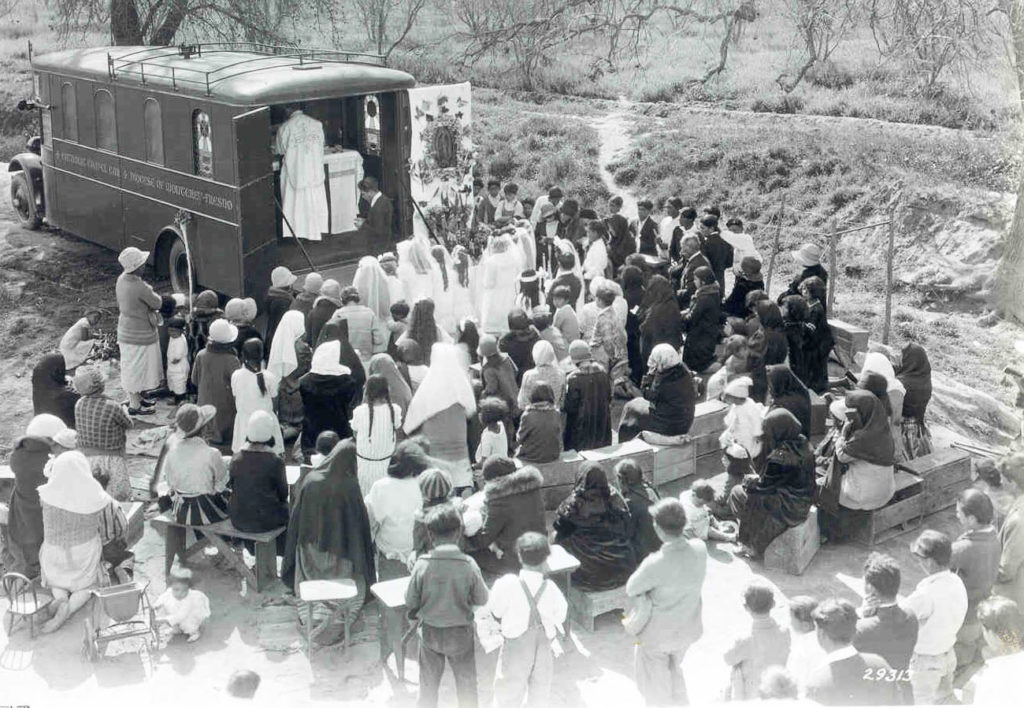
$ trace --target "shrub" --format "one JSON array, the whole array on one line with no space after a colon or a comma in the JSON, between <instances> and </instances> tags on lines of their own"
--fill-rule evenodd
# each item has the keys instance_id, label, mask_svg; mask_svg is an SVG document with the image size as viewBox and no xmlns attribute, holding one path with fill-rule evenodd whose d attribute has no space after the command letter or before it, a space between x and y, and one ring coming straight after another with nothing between
<instances>
[{"instance_id":1,"label":"shrub","mask_svg":"<svg viewBox=\"0 0 1024 708\"><path fill-rule=\"evenodd\" d=\"M854 85L855 79L852 72L835 64L833 61L818 62L808 73L809 80L812 85L835 90L846 89Z\"/></svg>"},{"instance_id":2,"label":"shrub","mask_svg":"<svg viewBox=\"0 0 1024 708\"><path fill-rule=\"evenodd\" d=\"M756 99L751 106L751 110L755 112L789 114L795 114L801 111L804 105L803 99L799 96L791 94L786 95Z\"/></svg>"}]
</instances>

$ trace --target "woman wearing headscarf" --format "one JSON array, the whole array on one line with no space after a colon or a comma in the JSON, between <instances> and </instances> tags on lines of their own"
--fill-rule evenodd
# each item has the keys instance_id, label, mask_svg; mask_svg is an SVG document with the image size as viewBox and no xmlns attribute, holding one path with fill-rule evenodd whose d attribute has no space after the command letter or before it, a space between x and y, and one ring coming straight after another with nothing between
<instances>
[{"instance_id":1,"label":"woman wearing headscarf","mask_svg":"<svg viewBox=\"0 0 1024 708\"><path fill-rule=\"evenodd\" d=\"M636 266L626 265L621 270L619 278L627 308L626 332L627 336L627 350L631 381L635 384L640 384L644 371L644 362L642 355L639 309L645 297L645 287L643 271Z\"/></svg>"},{"instance_id":2,"label":"woman wearing headscarf","mask_svg":"<svg viewBox=\"0 0 1024 708\"><path fill-rule=\"evenodd\" d=\"M444 463L456 489L472 486L467 435L468 429L467 421L476 414L476 400L468 372L464 366L457 347L451 344L438 343L433 345L430 369L414 394L406 415L404 429L407 435L421 434L431 442L431 456Z\"/></svg>"},{"instance_id":3,"label":"woman wearing headscarf","mask_svg":"<svg viewBox=\"0 0 1024 708\"><path fill-rule=\"evenodd\" d=\"M387 354L381 353L375 355L371 358L367 367L368 378L376 375L384 378L387 382L390 399L393 404L397 405L402 415L404 416L412 399L412 391L409 384L401 374L394 360Z\"/></svg>"},{"instance_id":4,"label":"woman wearing headscarf","mask_svg":"<svg viewBox=\"0 0 1024 708\"><path fill-rule=\"evenodd\" d=\"M386 273L375 256L364 256L359 260L357 269L353 278L353 285L359 292L361 304L371 309L380 322L386 322L390 317L391 298Z\"/></svg>"},{"instance_id":5,"label":"woman wearing headscarf","mask_svg":"<svg viewBox=\"0 0 1024 708\"><path fill-rule=\"evenodd\" d=\"M763 445L764 463L758 477L749 477L740 485L733 488L730 494L729 505L740 523L738 540L741 545L741 554L751 557L760 557L773 539L789 528L804 522L807 518L815 493L815 460L807 438L801 433L799 421L788 411L776 408L766 415L763 425Z\"/></svg>"},{"instance_id":6,"label":"woman wearing headscarf","mask_svg":"<svg viewBox=\"0 0 1024 708\"><path fill-rule=\"evenodd\" d=\"M639 465L633 459L625 459L616 464L615 470L619 488L628 508L630 516L629 529L629 538L638 562L661 547L661 542L655 532L649 507L660 499L660 495L652 485L647 482Z\"/></svg>"},{"instance_id":7,"label":"woman wearing headscarf","mask_svg":"<svg viewBox=\"0 0 1024 708\"><path fill-rule=\"evenodd\" d=\"M833 402L829 409L835 419L845 421L841 432L834 442L834 453L818 493L819 523L823 534L835 541L843 540L863 515L856 512L875 510L882 507L892 498L895 491L894 463L895 451L891 430L883 398L868 390L859 389L847 393L844 400ZM869 379L878 376L869 373ZM884 393L884 379L881 383Z\"/></svg>"},{"instance_id":8,"label":"woman wearing headscarf","mask_svg":"<svg viewBox=\"0 0 1024 708\"><path fill-rule=\"evenodd\" d=\"M54 459L48 482L37 488L42 510L43 542L39 551L40 575L43 585L50 589L54 599L52 618L43 625L42 633L52 633L89 600L92 588L106 584L107 579L102 569L102 549L105 543L124 539L127 529L127 520L119 504L110 497L93 477L88 460L78 451L68 451Z\"/></svg>"},{"instance_id":9,"label":"woman wearing headscarf","mask_svg":"<svg viewBox=\"0 0 1024 708\"><path fill-rule=\"evenodd\" d=\"M630 514L626 503L618 492L610 486L606 473L598 462L588 461L581 466L574 488L557 509L554 523L555 541L581 562L579 567L573 574L574 585L586 591L608 590L622 586L636 568L639 562L630 537Z\"/></svg>"},{"instance_id":10,"label":"woman wearing headscarf","mask_svg":"<svg viewBox=\"0 0 1024 708\"><path fill-rule=\"evenodd\" d=\"M903 415L903 405L906 391L902 382L897 377L893 366L886 354L879 352L871 352L866 354L859 378L860 383L865 381L867 375L873 373L884 379L884 391L882 395L886 400L886 406L893 437L895 449L895 462L902 462L909 459L903 445L902 429ZM882 391L882 386L878 383L878 389ZM865 387L859 383L860 389Z\"/></svg>"},{"instance_id":11,"label":"woman wearing headscarf","mask_svg":"<svg viewBox=\"0 0 1024 708\"><path fill-rule=\"evenodd\" d=\"M834 345L834 340L827 318L825 302L826 295L825 282L819 277L811 277L801 283L800 293L808 303L808 312L807 323L813 328L805 343L804 358L809 380L805 381L809 389L819 394L824 393L829 387L828 366L829 356Z\"/></svg>"},{"instance_id":12,"label":"woman wearing headscarf","mask_svg":"<svg viewBox=\"0 0 1024 708\"><path fill-rule=\"evenodd\" d=\"M763 357L765 366L785 363L788 352L788 343L785 333L781 311L776 304L767 300L763 300L756 303L755 307L758 323L758 329L749 337L749 343L752 349L760 353Z\"/></svg>"},{"instance_id":13,"label":"woman wearing headscarf","mask_svg":"<svg viewBox=\"0 0 1024 708\"><path fill-rule=\"evenodd\" d=\"M317 436L324 431L334 431L342 440L351 436L350 419L354 403L360 392L360 386L352 375L352 370L340 362L341 345L336 339L319 345L313 355L310 372L301 378L300 387L304 409L304 416L301 443L303 455L308 456L314 453Z\"/></svg>"},{"instance_id":14,"label":"woman wearing headscarf","mask_svg":"<svg viewBox=\"0 0 1024 708\"><path fill-rule=\"evenodd\" d=\"M290 431L289 439L293 439L302 422L304 413L299 384L300 378L309 371L312 357L312 352L305 338L305 319L301 311L291 310L284 314L276 330L269 357L266 371L276 377L279 382L278 409L277 417L282 427Z\"/></svg>"},{"instance_id":15,"label":"woman wearing headscarf","mask_svg":"<svg viewBox=\"0 0 1024 708\"><path fill-rule=\"evenodd\" d=\"M242 366L236 354L235 344L238 334L237 328L224 319L219 319L210 324L209 337L206 347L196 356L191 373L191 382L197 389L197 404L201 406L213 406L216 410L216 418L213 420L209 438L214 445L230 445L236 410L234 397L231 388L231 380L233 373Z\"/></svg>"},{"instance_id":16,"label":"woman wearing headscarf","mask_svg":"<svg viewBox=\"0 0 1024 708\"><path fill-rule=\"evenodd\" d=\"M289 269L283 266L276 266L271 273L271 286L268 290L264 301L265 325L263 340L265 344L265 351L268 356L272 349L273 338L284 314L289 311L294 303L292 288L298 278Z\"/></svg>"},{"instance_id":17,"label":"woman wearing headscarf","mask_svg":"<svg viewBox=\"0 0 1024 708\"><path fill-rule=\"evenodd\" d=\"M274 530L286 525L289 517L288 501L289 493L285 464L282 458L275 448L280 431L277 419L270 413L264 410L256 410L250 415L245 428L245 443L233 456L228 468L231 490L227 509L233 526L240 531L257 533ZM283 534L277 537L278 556L283 554L285 539Z\"/></svg>"},{"instance_id":18,"label":"woman wearing headscarf","mask_svg":"<svg viewBox=\"0 0 1024 708\"><path fill-rule=\"evenodd\" d=\"M349 601L351 613L359 612L370 586L376 582L373 546L368 515L358 483L356 448L352 440L343 440L295 485L292 494L293 500L286 539L286 547L281 570L282 583L297 595L301 583L310 580L352 579L357 587L356 597Z\"/></svg>"},{"instance_id":19,"label":"woman wearing headscarf","mask_svg":"<svg viewBox=\"0 0 1024 708\"><path fill-rule=\"evenodd\" d=\"M76 448L88 458L93 469L99 468L108 478L107 490L116 500L125 501L131 500L132 492L126 458L126 431L133 426L132 420L124 406L104 396L104 379L99 370L92 366L82 366L76 371L75 386L81 396L75 407L75 418L78 424Z\"/></svg>"},{"instance_id":20,"label":"woman wearing headscarf","mask_svg":"<svg viewBox=\"0 0 1024 708\"><path fill-rule=\"evenodd\" d=\"M642 362L647 362L656 346L660 344L667 344L676 350L682 345L684 324L676 296L668 279L660 275L651 276L647 284L643 301L639 311L640 354Z\"/></svg>"},{"instance_id":21,"label":"woman wearing headscarf","mask_svg":"<svg viewBox=\"0 0 1024 708\"><path fill-rule=\"evenodd\" d=\"M545 383L549 385L554 396L554 404L556 409L561 409L565 394L565 375L556 357L554 349L549 342L542 340L535 343L532 348L532 358L534 366L523 373L518 395L518 408L523 411L530 403L530 397L535 386L540 383Z\"/></svg>"},{"instance_id":22,"label":"woman wearing headscarf","mask_svg":"<svg viewBox=\"0 0 1024 708\"><path fill-rule=\"evenodd\" d=\"M237 454L248 442L247 427L252 414L257 411L265 411L273 417L279 393L279 381L276 375L263 369L263 346L260 340L253 338L244 343L242 350L243 358L243 366L232 373L230 385L235 399L236 412L232 438L232 451ZM284 446L281 428L278 423L274 436L273 447L275 452L280 455L284 455Z\"/></svg>"},{"instance_id":23,"label":"woman wearing headscarf","mask_svg":"<svg viewBox=\"0 0 1024 708\"><path fill-rule=\"evenodd\" d=\"M322 329L318 346L328 342L337 342L339 346L339 362L350 370L351 375L360 393L366 381L366 372L358 352L352 345L349 336L349 322L345 319L337 319L327 323Z\"/></svg>"},{"instance_id":24,"label":"woman wearing headscarf","mask_svg":"<svg viewBox=\"0 0 1024 708\"><path fill-rule=\"evenodd\" d=\"M163 377L162 359L158 335L159 310L163 301L149 284L142 280L141 275L150 254L133 247L123 249L118 258L123 270L116 283L116 294L119 311L117 330L122 388L128 396L130 413L136 415L153 404L144 399L143 392L155 390L160 387Z\"/></svg>"},{"instance_id":25,"label":"woman wearing headscarf","mask_svg":"<svg viewBox=\"0 0 1024 708\"><path fill-rule=\"evenodd\" d=\"M930 433L925 422L926 409L932 395L931 367L926 350L916 343L908 343L902 350L899 369L896 373L898 379L905 389L905 393L902 404L902 413L901 436L908 459L914 459L931 453L933 449Z\"/></svg>"},{"instance_id":26,"label":"woman wearing headscarf","mask_svg":"<svg viewBox=\"0 0 1024 708\"><path fill-rule=\"evenodd\" d=\"M653 350L648 361L648 371L642 383L643 398L634 398L624 407L619 427L619 441L624 442L633 439L644 430L666 436L676 436L686 434L692 425L696 404L696 389L692 374L683 362L677 350L669 344L659 344Z\"/></svg>"},{"instance_id":27,"label":"woman wearing headscarf","mask_svg":"<svg viewBox=\"0 0 1024 708\"><path fill-rule=\"evenodd\" d=\"M809 391L786 364L779 364L767 367L767 375L769 399L769 410L782 409L788 410L800 422L801 434L810 440L811 430L811 404Z\"/></svg>"},{"instance_id":28,"label":"woman wearing headscarf","mask_svg":"<svg viewBox=\"0 0 1024 708\"><path fill-rule=\"evenodd\" d=\"M722 323L721 312L721 292L719 284L715 279L715 274L709 267L703 266L695 270L694 279L698 287L691 299L690 307L683 317L683 324L686 335L685 345L683 349L683 361L691 371L702 372L709 367L715 359L715 353L721 334Z\"/></svg>"},{"instance_id":29,"label":"woman wearing headscarf","mask_svg":"<svg viewBox=\"0 0 1024 708\"><path fill-rule=\"evenodd\" d=\"M33 411L35 415L49 413L61 419L67 427L75 428L75 407L80 395L69 387L66 378L66 369L64 357L60 354L48 354L41 358L32 370L32 391Z\"/></svg>"},{"instance_id":30,"label":"woman wearing headscarf","mask_svg":"<svg viewBox=\"0 0 1024 708\"><path fill-rule=\"evenodd\" d=\"M397 339L396 346L401 346L402 342L408 340L414 341L419 345L421 352L431 352L434 344L438 342L451 343L451 338L437 323L435 316L435 302L428 298L416 302L410 315L408 329Z\"/></svg>"},{"instance_id":31,"label":"woman wearing headscarf","mask_svg":"<svg viewBox=\"0 0 1024 708\"><path fill-rule=\"evenodd\" d=\"M786 297L782 304L783 326L787 341L788 361L790 369L804 385L810 379L806 359L806 353L807 343L814 331L807 323L809 309L806 301L801 295L793 295Z\"/></svg>"},{"instance_id":32,"label":"woman wearing headscarf","mask_svg":"<svg viewBox=\"0 0 1024 708\"><path fill-rule=\"evenodd\" d=\"M506 234L495 238L491 241L489 254L485 256L481 263L480 293L481 301L480 311L481 315L480 328L482 332L500 337L508 331L507 314L514 307L516 298L516 282L521 271L521 255L512 246L511 240Z\"/></svg>"},{"instance_id":33,"label":"woman wearing headscarf","mask_svg":"<svg viewBox=\"0 0 1024 708\"><path fill-rule=\"evenodd\" d=\"M307 342L314 350L321 340L321 331L327 323L331 321L336 311L341 308L343 304L341 298L342 290L340 285L335 279L327 279L322 283L319 294L306 318Z\"/></svg>"},{"instance_id":34,"label":"woman wearing headscarf","mask_svg":"<svg viewBox=\"0 0 1024 708\"><path fill-rule=\"evenodd\" d=\"M44 413L34 417L27 427L24 435L14 441L9 463L14 476L14 488L9 504L6 534L8 545L7 549L13 561L7 569L32 578L37 577L39 570L39 550L43 540L43 521L38 488L46 482L45 469L53 454L58 454L73 444L74 431L68 429L60 419L53 415Z\"/></svg>"}]
</instances>

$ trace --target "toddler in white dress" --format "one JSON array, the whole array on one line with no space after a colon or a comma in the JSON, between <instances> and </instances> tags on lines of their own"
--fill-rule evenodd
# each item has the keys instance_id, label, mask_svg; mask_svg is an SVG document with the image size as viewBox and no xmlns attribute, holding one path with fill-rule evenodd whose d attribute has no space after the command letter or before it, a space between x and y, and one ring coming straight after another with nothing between
<instances>
[{"instance_id":1,"label":"toddler in white dress","mask_svg":"<svg viewBox=\"0 0 1024 708\"><path fill-rule=\"evenodd\" d=\"M201 626L211 615L209 600L204 593L192 587L192 573L189 569L178 568L171 571L168 588L161 594L154 604L159 620L170 626L173 634L186 634L188 642L194 642L199 639Z\"/></svg>"}]
</instances>

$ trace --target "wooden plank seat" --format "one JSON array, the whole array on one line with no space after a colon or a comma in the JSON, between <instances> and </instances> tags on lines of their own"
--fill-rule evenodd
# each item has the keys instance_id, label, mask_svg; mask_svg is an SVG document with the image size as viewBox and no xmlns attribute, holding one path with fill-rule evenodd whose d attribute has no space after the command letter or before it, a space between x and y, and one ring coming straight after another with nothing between
<instances>
[{"instance_id":1,"label":"wooden plank seat","mask_svg":"<svg viewBox=\"0 0 1024 708\"><path fill-rule=\"evenodd\" d=\"M590 632L594 632L594 623L596 617L614 610L624 612L628 605L628 597L626 593L625 585L605 591L586 591L570 586L568 597L571 615L575 622Z\"/></svg>"},{"instance_id":2,"label":"wooden plank seat","mask_svg":"<svg viewBox=\"0 0 1024 708\"><path fill-rule=\"evenodd\" d=\"M277 577L276 556L276 538L286 531L286 526L271 531L254 533L240 531L234 527L229 519L205 526L194 526L176 523L168 512L151 519L153 527L164 527L167 531L165 549L165 572L169 572L175 556L179 556L183 561L208 544L213 545L242 575L257 592L261 592ZM249 541L255 543L256 557L255 569L250 569L226 539ZM194 532L199 539L189 547L185 545L184 534L171 533L171 528Z\"/></svg>"},{"instance_id":3,"label":"wooden plank seat","mask_svg":"<svg viewBox=\"0 0 1024 708\"><path fill-rule=\"evenodd\" d=\"M888 505L867 513L864 522L852 535L855 540L870 546L901 534L909 530L909 523L916 518L920 521L923 517L924 501L922 480L918 477L898 469L895 473L896 490Z\"/></svg>"},{"instance_id":4,"label":"wooden plank seat","mask_svg":"<svg viewBox=\"0 0 1024 708\"><path fill-rule=\"evenodd\" d=\"M790 528L771 541L764 553L764 565L766 569L782 571L791 575L802 575L820 548L820 538L817 507L812 505L806 520L797 526Z\"/></svg>"},{"instance_id":5,"label":"wooden plank seat","mask_svg":"<svg viewBox=\"0 0 1024 708\"><path fill-rule=\"evenodd\" d=\"M299 597L306 605L306 635L307 657L311 657L313 649L313 638L332 625L339 615L343 615L344 627L343 651L348 649L350 640L350 629L352 618L351 605L348 601L359 595L355 581L351 579L334 579L332 580L312 580L299 582ZM316 602L337 603L326 621L322 622L320 626L314 629L313 609Z\"/></svg>"}]
</instances>

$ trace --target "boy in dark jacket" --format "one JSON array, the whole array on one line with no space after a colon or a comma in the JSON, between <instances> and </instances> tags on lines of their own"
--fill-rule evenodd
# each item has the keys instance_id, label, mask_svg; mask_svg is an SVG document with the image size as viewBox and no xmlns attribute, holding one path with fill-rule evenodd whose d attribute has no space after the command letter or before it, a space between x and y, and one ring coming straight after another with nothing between
<instances>
[{"instance_id":1,"label":"boy in dark jacket","mask_svg":"<svg viewBox=\"0 0 1024 708\"><path fill-rule=\"evenodd\" d=\"M532 355L532 350L535 343L540 340L540 335L523 309L515 308L508 313L507 320L510 331L501 337L498 343L499 350L507 354L516 367L516 385L519 386L524 372L534 367Z\"/></svg>"},{"instance_id":2,"label":"boy in dark jacket","mask_svg":"<svg viewBox=\"0 0 1024 708\"><path fill-rule=\"evenodd\" d=\"M764 286L763 277L761 273L761 262L755 258L749 256L742 259L740 266L741 271L735 282L732 290L723 303L723 307L727 316L739 319L745 319L749 313L747 308L746 297L748 293L758 290L763 290Z\"/></svg>"},{"instance_id":3,"label":"boy in dark jacket","mask_svg":"<svg viewBox=\"0 0 1024 708\"><path fill-rule=\"evenodd\" d=\"M548 383L537 383L530 394L530 402L523 413L517 434L518 449L516 457L524 462L539 463L552 462L560 458L562 450L562 427L561 412L554 406L554 393Z\"/></svg>"},{"instance_id":4,"label":"boy in dark jacket","mask_svg":"<svg viewBox=\"0 0 1024 708\"><path fill-rule=\"evenodd\" d=\"M498 342L493 335L484 335L480 340L478 351L481 361L481 376L483 384L481 398L492 396L502 399L507 404L514 415L518 415L517 404L519 387L518 383L519 379L514 362L508 355L500 352Z\"/></svg>"},{"instance_id":5,"label":"boy in dark jacket","mask_svg":"<svg viewBox=\"0 0 1024 708\"><path fill-rule=\"evenodd\" d=\"M476 562L460 551L457 544L462 532L462 521L457 511L451 505L442 505L430 510L426 518L426 525L435 545L433 550L419 558L413 568L406 594L406 604L410 618L420 622L419 662L420 672L420 687L419 706L433 707L438 705L438 690L446 661L452 666L460 708L475 708L477 704L477 683L474 650L474 609L487 603L488 591Z\"/></svg>"},{"instance_id":6,"label":"boy in dark jacket","mask_svg":"<svg viewBox=\"0 0 1024 708\"><path fill-rule=\"evenodd\" d=\"M467 549L486 573L496 575L517 571L519 566L515 550L516 539L528 530L546 534L546 529L542 491L543 477L535 467L529 466L517 470L514 462L508 458L492 456L483 464L484 490L483 526L478 533L467 539ZM498 553L489 550L492 544L498 549Z\"/></svg>"}]
</instances>

